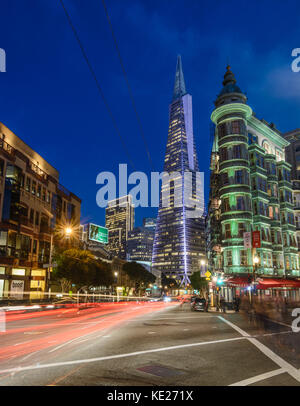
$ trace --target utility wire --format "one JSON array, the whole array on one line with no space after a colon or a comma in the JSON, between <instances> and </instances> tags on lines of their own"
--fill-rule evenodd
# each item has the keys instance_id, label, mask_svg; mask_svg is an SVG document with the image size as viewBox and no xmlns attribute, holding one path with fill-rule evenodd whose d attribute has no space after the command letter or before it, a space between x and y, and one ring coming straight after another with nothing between
<instances>
[{"instance_id":1,"label":"utility wire","mask_svg":"<svg viewBox=\"0 0 300 406\"><path fill-rule=\"evenodd\" d=\"M136 116L140 132L141 137L144 143L144 144L152 172L153 170L154 172L152 160L151 159L149 150L140 117L138 113L135 101L133 94L123 62L118 44L111 21L105 1L106 0L102 0L102 2L106 16L108 22L112 37L117 53L121 67L125 80L128 90L132 106Z\"/></svg>"},{"instance_id":2,"label":"utility wire","mask_svg":"<svg viewBox=\"0 0 300 406\"><path fill-rule=\"evenodd\" d=\"M63 0L59 0L60 3L64 11L67 18L69 24L77 41L85 61L96 84L96 86L107 110L113 123L114 128L120 140L126 154L129 162L133 169L135 169L126 146L126 143L121 135L121 134L114 116L105 97L102 89L95 72L90 62L86 52L80 39L76 29L73 24L70 16L64 4Z\"/></svg>"}]
</instances>

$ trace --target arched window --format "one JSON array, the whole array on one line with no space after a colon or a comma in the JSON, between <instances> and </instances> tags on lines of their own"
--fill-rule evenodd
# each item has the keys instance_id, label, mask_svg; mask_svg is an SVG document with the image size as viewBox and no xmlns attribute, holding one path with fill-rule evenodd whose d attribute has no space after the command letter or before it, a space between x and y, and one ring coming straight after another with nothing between
<instances>
[{"instance_id":1,"label":"arched window","mask_svg":"<svg viewBox=\"0 0 300 406\"><path fill-rule=\"evenodd\" d=\"M269 153L270 155L271 151L270 146L268 142L267 141L263 141L263 144L262 145L268 155Z\"/></svg>"}]
</instances>

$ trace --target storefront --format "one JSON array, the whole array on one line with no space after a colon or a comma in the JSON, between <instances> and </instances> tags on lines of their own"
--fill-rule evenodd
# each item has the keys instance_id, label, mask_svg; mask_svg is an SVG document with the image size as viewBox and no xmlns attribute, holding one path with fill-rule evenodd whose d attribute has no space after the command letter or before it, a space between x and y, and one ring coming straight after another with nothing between
<instances>
[{"instance_id":1,"label":"storefront","mask_svg":"<svg viewBox=\"0 0 300 406\"><path fill-rule=\"evenodd\" d=\"M282 296L288 299L298 301L300 300L300 280L291 279L283 278L257 277L255 286L252 284L250 285L248 281L248 276L234 276L226 279L224 289L228 292L232 291L231 295L239 296L248 292L250 287L251 286L251 291L257 295L262 298L265 296L270 297Z\"/></svg>"}]
</instances>

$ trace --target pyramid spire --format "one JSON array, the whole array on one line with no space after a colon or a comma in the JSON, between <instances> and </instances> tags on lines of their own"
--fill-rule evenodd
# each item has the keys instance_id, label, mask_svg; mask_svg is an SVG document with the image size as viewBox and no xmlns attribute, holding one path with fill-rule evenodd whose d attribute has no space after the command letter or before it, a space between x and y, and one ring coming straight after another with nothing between
<instances>
[{"instance_id":1,"label":"pyramid spire","mask_svg":"<svg viewBox=\"0 0 300 406\"><path fill-rule=\"evenodd\" d=\"M181 97L187 93L186 90L185 84L182 67L181 56L179 55L178 54L177 61L176 69L175 82L173 94L173 100L175 100Z\"/></svg>"}]
</instances>

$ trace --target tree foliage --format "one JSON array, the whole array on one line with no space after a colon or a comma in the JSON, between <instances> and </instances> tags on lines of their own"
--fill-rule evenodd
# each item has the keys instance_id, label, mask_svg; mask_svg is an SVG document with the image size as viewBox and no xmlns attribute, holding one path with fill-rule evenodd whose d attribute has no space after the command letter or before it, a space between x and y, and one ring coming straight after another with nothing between
<instances>
[{"instance_id":1,"label":"tree foliage","mask_svg":"<svg viewBox=\"0 0 300 406\"><path fill-rule=\"evenodd\" d=\"M174 289L178 289L179 287L179 285L175 278L167 278L163 273L162 275L162 285L163 287L167 286L167 288Z\"/></svg>"},{"instance_id":2,"label":"tree foliage","mask_svg":"<svg viewBox=\"0 0 300 406\"><path fill-rule=\"evenodd\" d=\"M54 270L53 274L54 278L60 281L63 289L69 288L74 283L78 289L84 286L108 286L112 284L113 278L110 265L95 258L93 254L89 251L76 248L72 248L64 251L56 255L55 259L58 266Z\"/></svg>"},{"instance_id":3,"label":"tree foliage","mask_svg":"<svg viewBox=\"0 0 300 406\"><path fill-rule=\"evenodd\" d=\"M202 294L203 296L204 292L208 289L208 281L203 277L201 277L200 271L198 272L194 272L191 276L190 278L192 287L196 290L199 290Z\"/></svg>"},{"instance_id":4,"label":"tree foliage","mask_svg":"<svg viewBox=\"0 0 300 406\"><path fill-rule=\"evenodd\" d=\"M140 264L136 262L126 262L123 266L123 270L128 276L131 282L131 286L139 288L142 286L155 282L156 278L153 274L148 271Z\"/></svg>"}]
</instances>

